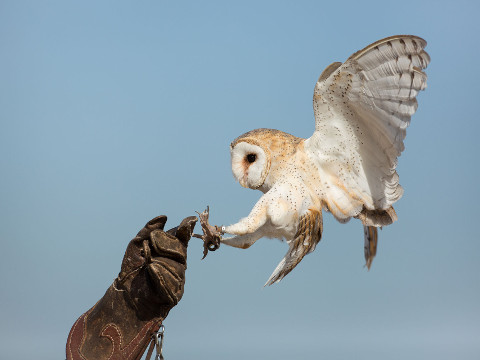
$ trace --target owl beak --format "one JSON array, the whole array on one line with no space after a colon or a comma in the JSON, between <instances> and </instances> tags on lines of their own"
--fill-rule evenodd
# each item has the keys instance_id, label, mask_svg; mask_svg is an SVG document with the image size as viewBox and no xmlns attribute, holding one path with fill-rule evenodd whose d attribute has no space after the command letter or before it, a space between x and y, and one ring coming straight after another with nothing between
<instances>
[{"instance_id":1,"label":"owl beak","mask_svg":"<svg viewBox=\"0 0 480 360\"><path fill-rule=\"evenodd\" d=\"M250 188L250 185L248 179L248 171L247 169L243 177L241 178L239 182L242 187L246 188Z\"/></svg>"},{"instance_id":2,"label":"owl beak","mask_svg":"<svg viewBox=\"0 0 480 360\"><path fill-rule=\"evenodd\" d=\"M246 179L247 178L243 177L239 180L240 185L245 188L248 188L247 184L246 186L247 181L246 183Z\"/></svg>"}]
</instances>

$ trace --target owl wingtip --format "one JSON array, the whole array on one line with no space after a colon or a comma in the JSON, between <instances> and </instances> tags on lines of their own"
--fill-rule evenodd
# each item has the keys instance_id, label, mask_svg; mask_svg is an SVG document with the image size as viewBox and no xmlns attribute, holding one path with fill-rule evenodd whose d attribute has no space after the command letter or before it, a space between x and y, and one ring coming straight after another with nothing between
<instances>
[{"instance_id":1,"label":"owl wingtip","mask_svg":"<svg viewBox=\"0 0 480 360\"><path fill-rule=\"evenodd\" d=\"M268 286L270 286L274 284L279 282L282 279L277 276L274 276L272 273L272 275L263 286L264 288Z\"/></svg>"}]
</instances>

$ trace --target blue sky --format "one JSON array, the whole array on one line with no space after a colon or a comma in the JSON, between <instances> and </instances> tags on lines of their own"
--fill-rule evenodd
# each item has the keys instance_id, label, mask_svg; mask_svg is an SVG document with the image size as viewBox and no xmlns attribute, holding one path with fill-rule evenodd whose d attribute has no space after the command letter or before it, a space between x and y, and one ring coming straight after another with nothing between
<instances>
[{"instance_id":1,"label":"blue sky","mask_svg":"<svg viewBox=\"0 0 480 360\"><path fill-rule=\"evenodd\" d=\"M0 1L0 170L0 239L2 259L0 263L0 345L5 359L62 359L69 329L77 317L97 301L117 275L126 244L149 219L166 213L169 228L210 204L212 223L231 224L247 214L261 193L241 188L231 175L228 146L235 137L257 127L273 128L308 138L314 130L312 103L313 86L321 71L332 62L342 60L377 39L396 34L416 34L426 39L431 57L427 90L419 95L419 108L411 122L398 169L405 195L396 205L399 221L381 231L377 256L369 273L363 267L363 233L358 220L342 226L326 214L322 242L282 283L264 289L263 285L288 248L280 241L263 239L246 251L223 247L201 262L202 246L198 239L191 239L185 296L166 320L165 354L167 358L252 359L321 358L334 359L478 359L480 355L480 240L478 233L479 130L478 111L479 5L472 1L367 1L323 2L317 1L233 2Z\"/></svg>"}]
</instances>

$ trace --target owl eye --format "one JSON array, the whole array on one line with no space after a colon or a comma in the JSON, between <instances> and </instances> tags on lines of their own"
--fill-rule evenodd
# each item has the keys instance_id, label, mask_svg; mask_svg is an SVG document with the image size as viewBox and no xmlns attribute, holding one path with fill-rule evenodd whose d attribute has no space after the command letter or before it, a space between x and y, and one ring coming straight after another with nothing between
<instances>
[{"instance_id":1,"label":"owl eye","mask_svg":"<svg viewBox=\"0 0 480 360\"><path fill-rule=\"evenodd\" d=\"M255 162L256 158L256 154L248 154L246 157L247 161L250 163L251 163Z\"/></svg>"}]
</instances>

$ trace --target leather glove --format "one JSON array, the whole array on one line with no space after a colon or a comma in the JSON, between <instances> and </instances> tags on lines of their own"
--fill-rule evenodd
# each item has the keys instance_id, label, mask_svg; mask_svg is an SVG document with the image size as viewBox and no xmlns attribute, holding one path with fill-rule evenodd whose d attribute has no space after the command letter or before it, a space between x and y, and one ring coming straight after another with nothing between
<instances>
[{"instance_id":1,"label":"leather glove","mask_svg":"<svg viewBox=\"0 0 480 360\"><path fill-rule=\"evenodd\" d=\"M187 247L197 220L194 216L185 218L180 225L166 232L162 231L168 217L160 216L148 222L127 247L119 275L100 300L77 320L73 326L68 337L66 351L68 360L122 360L139 360L151 340L152 335L157 331L170 310L179 302L183 295L184 289L187 252Z\"/></svg>"}]
</instances>

